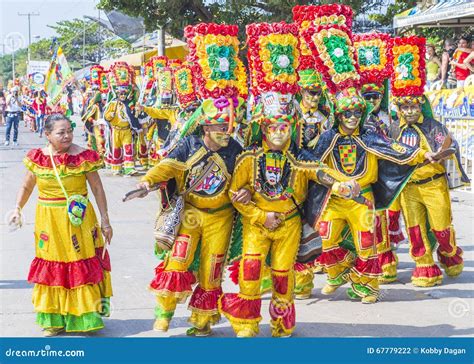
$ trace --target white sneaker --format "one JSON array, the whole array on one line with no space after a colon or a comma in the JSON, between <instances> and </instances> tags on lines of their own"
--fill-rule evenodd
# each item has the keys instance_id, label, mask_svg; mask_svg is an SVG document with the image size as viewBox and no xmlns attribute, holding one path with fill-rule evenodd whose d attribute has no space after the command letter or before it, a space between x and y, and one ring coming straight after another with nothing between
<instances>
[{"instance_id":1,"label":"white sneaker","mask_svg":"<svg viewBox=\"0 0 474 364\"><path fill-rule=\"evenodd\" d=\"M17 142L13 142L13 146L19 146L19 143Z\"/></svg>"},{"instance_id":2,"label":"white sneaker","mask_svg":"<svg viewBox=\"0 0 474 364\"><path fill-rule=\"evenodd\" d=\"M10 142L9 141L5 141L4 146L9 146Z\"/></svg>"}]
</instances>

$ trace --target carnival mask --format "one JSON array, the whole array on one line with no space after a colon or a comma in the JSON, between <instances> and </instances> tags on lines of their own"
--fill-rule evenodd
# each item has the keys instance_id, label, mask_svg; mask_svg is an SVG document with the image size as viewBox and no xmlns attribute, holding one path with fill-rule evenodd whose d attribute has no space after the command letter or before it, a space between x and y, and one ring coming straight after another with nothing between
<instances>
[{"instance_id":1,"label":"carnival mask","mask_svg":"<svg viewBox=\"0 0 474 364\"><path fill-rule=\"evenodd\" d=\"M346 130L347 131L351 133L355 131L359 125L360 122L363 114L363 111L359 109L355 108L351 108L351 109L346 110L339 114L339 117L341 124Z\"/></svg>"},{"instance_id":2,"label":"carnival mask","mask_svg":"<svg viewBox=\"0 0 474 364\"><path fill-rule=\"evenodd\" d=\"M363 96L365 100L373 105L373 112L376 113L380 110L380 108L382 100L382 95L377 92L373 92L365 94Z\"/></svg>"},{"instance_id":3,"label":"carnival mask","mask_svg":"<svg viewBox=\"0 0 474 364\"><path fill-rule=\"evenodd\" d=\"M280 148L284 146L290 138L291 132L289 123L273 123L266 126L265 131L266 140L275 146Z\"/></svg>"},{"instance_id":4,"label":"carnival mask","mask_svg":"<svg viewBox=\"0 0 474 364\"><path fill-rule=\"evenodd\" d=\"M125 91L119 91L118 96L119 100L121 101L125 101L127 98L127 92Z\"/></svg>"},{"instance_id":5,"label":"carnival mask","mask_svg":"<svg viewBox=\"0 0 474 364\"><path fill-rule=\"evenodd\" d=\"M417 103L410 103L406 104L403 104L399 106L399 110L402 118L408 123L406 124L412 124L416 123L419 119L421 115L422 111L421 105Z\"/></svg>"},{"instance_id":6,"label":"carnival mask","mask_svg":"<svg viewBox=\"0 0 474 364\"><path fill-rule=\"evenodd\" d=\"M301 90L302 101L304 106L310 109L315 109L317 108L322 94L322 90L320 89L305 89L307 88Z\"/></svg>"},{"instance_id":7,"label":"carnival mask","mask_svg":"<svg viewBox=\"0 0 474 364\"><path fill-rule=\"evenodd\" d=\"M216 125L208 126L208 133L209 137L213 142L221 147L227 147L229 143L230 139L230 135L228 133L228 123L224 123L221 125Z\"/></svg>"},{"instance_id":8,"label":"carnival mask","mask_svg":"<svg viewBox=\"0 0 474 364\"><path fill-rule=\"evenodd\" d=\"M269 185L274 186L279 182L280 178L281 171L280 168L271 166L267 166L266 169L265 174L266 180Z\"/></svg>"}]
</instances>

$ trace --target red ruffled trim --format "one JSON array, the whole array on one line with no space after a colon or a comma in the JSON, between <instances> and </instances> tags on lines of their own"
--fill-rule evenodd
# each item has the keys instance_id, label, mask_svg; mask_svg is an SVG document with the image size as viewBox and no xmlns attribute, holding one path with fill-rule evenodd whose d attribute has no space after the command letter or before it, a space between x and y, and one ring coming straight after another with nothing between
<instances>
[{"instance_id":1,"label":"red ruffled trim","mask_svg":"<svg viewBox=\"0 0 474 364\"><path fill-rule=\"evenodd\" d=\"M388 251L378 255L378 257L379 263L381 267L395 263L396 265L396 259L395 255L392 251Z\"/></svg>"},{"instance_id":2,"label":"red ruffled trim","mask_svg":"<svg viewBox=\"0 0 474 364\"><path fill-rule=\"evenodd\" d=\"M173 271L160 271L151 282L150 285L151 288L157 291L166 291L178 293L179 292L192 292L192 286L196 281L195 277L192 273L187 271L183 272Z\"/></svg>"},{"instance_id":3,"label":"red ruffled trim","mask_svg":"<svg viewBox=\"0 0 474 364\"><path fill-rule=\"evenodd\" d=\"M294 266L294 270L298 272L301 272L306 270L311 269L314 267L314 262L305 263L295 262ZM318 258L314 261L318 261L319 256Z\"/></svg>"},{"instance_id":4,"label":"red ruffled trim","mask_svg":"<svg viewBox=\"0 0 474 364\"><path fill-rule=\"evenodd\" d=\"M438 251L438 258L439 262L447 267L450 267L462 264L463 260L462 256L463 252L461 248L458 247L455 255L451 257L447 257L440 253L439 248Z\"/></svg>"},{"instance_id":5,"label":"red ruffled trim","mask_svg":"<svg viewBox=\"0 0 474 364\"><path fill-rule=\"evenodd\" d=\"M351 253L346 249L341 247L340 247L327 251L323 251L323 253L314 261L318 264L325 267L329 267L339 263L347 259L347 255Z\"/></svg>"},{"instance_id":6,"label":"red ruffled trim","mask_svg":"<svg viewBox=\"0 0 474 364\"><path fill-rule=\"evenodd\" d=\"M222 289L220 288L208 291L203 289L198 285L195 289L192 296L190 300L189 307L192 308L198 309L202 311L216 311L218 307L218 300L222 293Z\"/></svg>"},{"instance_id":7,"label":"red ruffled trim","mask_svg":"<svg viewBox=\"0 0 474 364\"><path fill-rule=\"evenodd\" d=\"M242 298L236 293L227 293L222 296L221 301L221 305L220 307L223 312L228 315L238 319L260 319L261 299L254 299L250 300Z\"/></svg>"},{"instance_id":8,"label":"red ruffled trim","mask_svg":"<svg viewBox=\"0 0 474 364\"><path fill-rule=\"evenodd\" d=\"M442 276L442 273L440 269L437 265L432 265L434 266L424 267L415 267L412 276L416 278L430 278Z\"/></svg>"},{"instance_id":9,"label":"red ruffled trim","mask_svg":"<svg viewBox=\"0 0 474 364\"><path fill-rule=\"evenodd\" d=\"M165 265L165 261L163 261L158 264L158 265L155 269L155 275L157 275L162 272L164 271Z\"/></svg>"},{"instance_id":10,"label":"red ruffled trim","mask_svg":"<svg viewBox=\"0 0 474 364\"><path fill-rule=\"evenodd\" d=\"M102 253L104 248L102 247L95 249L96 253L96 256L99 260L102 269L110 272L111 270L111 265L110 258L108 250L107 249L104 258L103 260L102 258Z\"/></svg>"},{"instance_id":11,"label":"red ruffled trim","mask_svg":"<svg viewBox=\"0 0 474 364\"><path fill-rule=\"evenodd\" d=\"M103 270L111 271L110 259L107 252L104 260L101 259L102 247L96 250L96 256L78 261L72 262L68 262L48 261L41 258L35 258L31 264L28 276L28 282L49 286L62 287L69 289L75 288L87 284L97 284L103 280Z\"/></svg>"},{"instance_id":12,"label":"red ruffled trim","mask_svg":"<svg viewBox=\"0 0 474 364\"><path fill-rule=\"evenodd\" d=\"M354 270L361 275L372 276L381 275L382 273L381 265L380 265L378 257L375 257L364 260L358 257L357 256L353 270Z\"/></svg>"},{"instance_id":13,"label":"red ruffled trim","mask_svg":"<svg viewBox=\"0 0 474 364\"><path fill-rule=\"evenodd\" d=\"M397 244L398 244L406 239L403 233L402 232L395 234L389 232L389 237L390 243Z\"/></svg>"},{"instance_id":14,"label":"red ruffled trim","mask_svg":"<svg viewBox=\"0 0 474 364\"><path fill-rule=\"evenodd\" d=\"M229 273L230 271L229 277L233 283L237 285L239 280L239 274L240 264L240 260L236 260L228 267Z\"/></svg>"},{"instance_id":15,"label":"red ruffled trim","mask_svg":"<svg viewBox=\"0 0 474 364\"><path fill-rule=\"evenodd\" d=\"M294 302L285 306L279 305L275 305L273 299L270 303L270 307L269 310L271 318L274 320L281 318L281 321L284 327L288 330L292 329L295 325L296 318Z\"/></svg>"},{"instance_id":16,"label":"red ruffled trim","mask_svg":"<svg viewBox=\"0 0 474 364\"><path fill-rule=\"evenodd\" d=\"M70 155L66 153L61 155L57 155L53 156L56 165L64 165L68 167L79 167L82 163L86 162L95 163L100 161L101 159L100 155L95 151L87 149L76 155ZM30 160L35 164L42 167L49 168L53 168L51 161L50 156L44 154L41 148L37 148L29 151L26 157Z\"/></svg>"}]
</instances>

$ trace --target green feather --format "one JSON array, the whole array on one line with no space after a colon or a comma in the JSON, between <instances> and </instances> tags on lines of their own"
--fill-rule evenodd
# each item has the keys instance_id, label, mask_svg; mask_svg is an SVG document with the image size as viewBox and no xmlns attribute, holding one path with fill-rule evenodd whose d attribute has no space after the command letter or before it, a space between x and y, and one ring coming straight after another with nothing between
<instances>
[{"instance_id":1,"label":"green feather","mask_svg":"<svg viewBox=\"0 0 474 364\"><path fill-rule=\"evenodd\" d=\"M183 125L180 132L180 139L192 134L196 129L199 124L199 121L202 114L202 105L200 105Z\"/></svg>"},{"instance_id":2,"label":"green feather","mask_svg":"<svg viewBox=\"0 0 474 364\"><path fill-rule=\"evenodd\" d=\"M237 214L234 220L233 230L231 235L229 251L228 251L226 264L230 264L234 261L240 259L242 254L243 239L242 232L243 231L242 218L240 214Z\"/></svg>"}]
</instances>

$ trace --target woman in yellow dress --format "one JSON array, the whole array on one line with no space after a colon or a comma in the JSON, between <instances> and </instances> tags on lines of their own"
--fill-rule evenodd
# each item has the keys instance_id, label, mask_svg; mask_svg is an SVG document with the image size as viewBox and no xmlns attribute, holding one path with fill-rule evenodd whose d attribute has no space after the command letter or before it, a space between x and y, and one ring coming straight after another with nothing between
<instances>
[{"instance_id":1,"label":"woman in yellow dress","mask_svg":"<svg viewBox=\"0 0 474 364\"><path fill-rule=\"evenodd\" d=\"M110 260L103 242L111 242L112 230L108 217L106 197L97 170L103 167L103 162L97 152L85 149L73 143L73 131L70 121L61 114L51 114L44 124L45 134L50 144L46 147L30 150L24 160L27 171L23 184L17 196L17 204L10 222L21 226L21 210L28 200L35 186L38 185L38 198L35 222L35 257L31 265L28 277L29 282L34 284L32 301L37 315L36 321L44 330L44 336L54 336L61 332L86 332L102 329L104 325L101 316L109 316L109 300L112 295L110 272ZM86 180L94 196L101 215L101 222L99 226L92 204L87 199L88 190Z\"/></svg>"}]
</instances>

